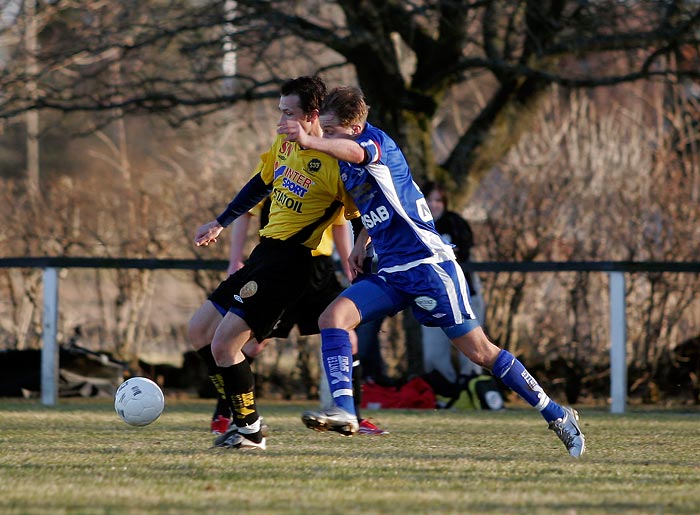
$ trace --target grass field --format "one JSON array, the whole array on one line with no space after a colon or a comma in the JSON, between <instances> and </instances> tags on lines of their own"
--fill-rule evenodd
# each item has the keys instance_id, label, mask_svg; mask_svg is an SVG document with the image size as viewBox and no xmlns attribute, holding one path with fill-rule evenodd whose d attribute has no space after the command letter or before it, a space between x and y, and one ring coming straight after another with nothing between
<instances>
[{"instance_id":1,"label":"grass field","mask_svg":"<svg viewBox=\"0 0 700 515\"><path fill-rule=\"evenodd\" d=\"M207 433L211 401L167 399L165 413L151 426L133 429L119 420L109 400L61 400L57 407L47 408L34 401L0 399L0 514L238 513L545 513L570 514L599 513L700 513L700 411L634 410L623 416L609 414L604 408L582 409L582 427L587 437L588 452L579 460L572 459L538 414L527 408L510 408L502 412L468 412L384 411L367 413L391 431L391 435L345 438L336 434L316 433L303 427L298 419L302 410L315 407L311 404L260 401L260 409L272 429L267 452L209 449L213 437Z\"/></svg>"}]
</instances>

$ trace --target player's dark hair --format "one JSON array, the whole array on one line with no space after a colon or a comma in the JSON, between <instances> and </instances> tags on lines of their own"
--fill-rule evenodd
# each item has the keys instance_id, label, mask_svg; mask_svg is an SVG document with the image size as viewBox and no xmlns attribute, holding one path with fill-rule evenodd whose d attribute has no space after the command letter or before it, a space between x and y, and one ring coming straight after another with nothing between
<instances>
[{"instance_id":1,"label":"player's dark hair","mask_svg":"<svg viewBox=\"0 0 700 515\"><path fill-rule=\"evenodd\" d=\"M323 114L334 113L342 127L349 127L352 125L364 125L367 119L369 107L366 103L363 92L357 87L346 86L334 88L325 98L321 106L320 112Z\"/></svg>"},{"instance_id":2,"label":"player's dark hair","mask_svg":"<svg viewBox=\"0 0 700 515\"><path fill-rule=\"evenodd\" d=\"M421 189L426 199L435 190L440 196L444 205L445 210L447 210L449 205L449 198L447 189L445 185L439 182L427 181Z\"/></svg>"},{"instance_id":3,"label":"player's dark hair","mask_svg":"<svg viewBox=\"0 0 700 515\"><path fill-rule=\"evenodd\" d=\"M295 95L299 96L299 105L303 112L307 114L320 110L320 108L327 91L327 87L321 78L317 76L304 76L287 80L282 84L280 92L282 96Z\"/></svg>"}]
</instances>

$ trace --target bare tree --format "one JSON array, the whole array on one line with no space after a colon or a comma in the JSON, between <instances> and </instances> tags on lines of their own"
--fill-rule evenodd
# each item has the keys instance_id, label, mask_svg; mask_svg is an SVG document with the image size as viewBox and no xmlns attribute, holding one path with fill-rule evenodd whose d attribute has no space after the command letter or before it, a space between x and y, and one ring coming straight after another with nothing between
<instances>
[{"instance_id":1,"label":"bare tree","mask_svg":"<svg viewBox=\"0 0 700 515\"><path fill-rule=\"evenodd\" d=\"M373 108L373 116L404 148L418 179L446 175L466 199L484 176L508 151L531 125L540 101L551 93L552 83L571 88L590 88L643 80L688 78L698 79L699 67L678 66L675 54L698 52L700 7L696 1L643 1L521 0L510 2L494 0L353 1L209 0L194 3L186 0L109 2L68 0L41 4L35 21L41 26L37 73L28 72L26 48L17 44L28 23L21 15L0 34L7 54L0 75L0 118L9 119L34 108L93 114L93 126L99 126L124 113L158 112L176 125L243 101L274 97L281 79L301 73L321 73L333 80L346 80L351 69ZM470 113L469 122L454 139L443 162L438 164L432 134L447 97L459 96L462 108ZM236 74L226 76L221 65L234 47L236 52ZM25 90L29 80L39 85L36 94ZM120 78L112 74L114 63L119 63ZM483 97L475 102L474 91Z\"/></svg>"},{"instance_id":2,"label":"bare tree","mask_svg":"<svg viewBox=\"0 0 700 515\"><path fill-rule=\"evenodd\" d=\"M504 261L555 260L653 260L696 261L700 236L700 215L694 200L700 175L698 164L698 133L692 129L698 118L686 115L693 106L693 96L668 96L663 87L647 88L628 86L618 99L608 98L603 106L582 93L562 97L561 101L548 101L535 122L536 131L527 135L486 179L469 209L485 213L476 235L481 255ZM584 389L607 375L608 326L607 279L604 274L561 273L553 274L486 274L483 278L489 312L487 318L490 335L517 354L525 354L529 363L543 362L557 369L546 374L565 379L564 383ZM632 394L656 402L659 390L667 392L674 367L673 348L700 332L699 304L700 278L695 274L647 273L627 275L628 351ZM629 100L643 96L649 100L645 105Z\"/></svg>"},{"instance_id":3,"label":"bare tree","mask_svg":"<svg viewBox=\"0 0 700 515\"><path fill-rule=\"evenodd\" d=\"M256 144L250 143L234 155L226 153L235 137L222 128L189 164L191 150L177 147L155 151L157 164L134 161L135 115L156 113L172 126L198 129L193 123L221 122L232 109L245 126L258 116L267 127L273 117L257 101L277 98L279 82L292 75L319 73L333 83L357 82L366 92L374 119L402 144L419 181L425 177L447 177L455 185L457 206L478 190L478 207L486 214L479 257L498 260L574 259L690 259L698 254L697 201L700 196L697 131L698 37L700 6L696 1L474 0L373 1L175 0L106 2L99 0L36 2L36 14L30 19L18 0L2 3L0 30L0 118L3 129L19 123L27 112L42 111L42 138L61 127L102 141L78 187L49 176L40 207L27 204L17 184L3 183L1 240L6 255L63 255L193 256L189 232L203 211L215 213L224 199L245 179ZM507 348L576 362L600 355L606 331L592 323L605 307L599 296L604 281L578 275L554 278L504 273L486 280L491 335ZM631 282L633 362L646 365L672 342L698 326L691 314L696 283L677 278L635 276ZM113 321L114 341L137 347L144 330L138 317L148 312L153 279L125 273L121 277L103 276L100 281L118 281L122 297L104 297L104 319ZM16 291L13 316L5 329L20 340L40 331L32 306L35 277L26 272L1 275L0 288ZM629 97L604 113L597 111L602 90ZM533 313L531 308L551 294L564 300L555 308ZM217 276L201 273L195 281L203 291L212 288ZM36 26L37 46L25 45L30 22ZM229 166L243 174L222 182L220 172ZM181 179L201 174L200 188ZM267 141L270 134L256 126L252 133ZM116 318L110 303L120 304L124 311ZM224 66L235 50L236 67ZM96 170L107 175L88 181ZM657 82L668 86L659 96ZM637 81L636 89L620 88ZM668 105L681 106L670 115Z\"/></svg>"}]
</instances>

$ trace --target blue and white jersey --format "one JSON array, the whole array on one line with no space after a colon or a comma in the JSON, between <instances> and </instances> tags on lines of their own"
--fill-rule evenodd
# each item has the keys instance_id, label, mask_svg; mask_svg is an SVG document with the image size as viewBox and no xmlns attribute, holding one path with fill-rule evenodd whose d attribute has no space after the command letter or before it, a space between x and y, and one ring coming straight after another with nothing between
<instances>
[{"instance_id":1,"label":"blue and white jersey","mask_svg":"<svg viewBox=\"0 0 700 515\"><path fill-rule=\"evenodd\" d=\"M362 133L355 141L363 147L369 157L369 162L361 165L340 161L341 179L360 212L362 222L372 239L378 258L378 272L389 273L410 269L422 263L436 263L455 258L452 247L444 242L435 227L432 215L423 194L413 180L407 163L401 151L393 140L381 130L367 123Z\"/></svg>"}]
</instances>

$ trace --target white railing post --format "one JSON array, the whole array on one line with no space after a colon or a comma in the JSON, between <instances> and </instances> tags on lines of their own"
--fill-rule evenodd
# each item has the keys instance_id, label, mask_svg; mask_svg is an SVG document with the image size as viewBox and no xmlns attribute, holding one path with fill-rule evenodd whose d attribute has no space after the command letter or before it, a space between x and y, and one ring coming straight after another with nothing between
<instances>
[{"instance_id":1,"label":"white railing post","mask_svg":"<svg viewBox=\"0 0 700 515\"><path fill-rule=\"evenodd\" d=\"M626 408L627 390L626 338L626 323L625 278L623 272L609 272L610 325L610 336L611 340L610 351L611 413L624 413Z\"/></svg>"},{"instance_id":2,"label":"white railing post","mask_svg":"<svg viewBox=\"0 0 700 515\"><path fill-rule=\"evenodd\" d=\"M52 406L57 404L58 392L59 351L57 344L58 302L58 277L57 268L44 268L43 281L43 344L41 356L41 396L42 404Z\"/></svg>"}]
</instances>

